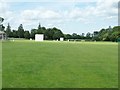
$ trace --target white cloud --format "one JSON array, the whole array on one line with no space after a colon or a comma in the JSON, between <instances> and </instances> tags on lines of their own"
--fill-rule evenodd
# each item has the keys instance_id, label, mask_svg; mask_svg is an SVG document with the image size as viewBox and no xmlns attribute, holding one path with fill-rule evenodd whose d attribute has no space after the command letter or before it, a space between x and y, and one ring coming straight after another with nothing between
<instances>
[{"instance_id":1,"label":"white cloud","mask_svg":"<svg viewBox=\"0 0 120 90\"><path fill-rule=\"evenodd\" d=\"M99 0L97 3L96 7L96 11L97 13L95 14L102 14L111 16L112 15L117 15L118 13L118 1L120 0Z\"/></svg>"},{"instance_id":2,"label":"white cloud","mask_svg":"<svg viewBox=\"0 0 120 90\"><path fill-rule=\"evenodd\" d=\"M110 16L105 19L116 19L117 21L117 17L115 16Z\"/></svg>"},{"instance_id":3,"label":"white cloud","mask_svg":"<svg viewBox=\"0 0 120 90\"><path fill-rule=\"evenodd\" d=\"M78 8L72 8L74 9L69 12L68 13L69 18L80 18L78 17L82 16L82 11Z\"/></svg>"},{"instance_id":4,"label":"white cloud","mask_svg":"<svg viewBox=\"0 0 120 90\"><path fill-rule=\"evenodd\" d=\"M3 17L5 19L3 23L5 23L11 21L13 18L13 12L9 10L9 4L5 2L1 1L0 2L0 17Z\"/></svg>"},{"instance_id":5,"label":"white cloud","mask_svg":"<svg viewBox=\"0 0 120 90\"><path fill-rule=\"evenodd\" d=\"M45 19L57 19L61 17L59 13L48 9L49 10L45 9L35 9L33 10L25 10L21 12L21 17L25 20L32 20Z\"/></svg>"},{"instance_id":6,"label":"white cloud","mask_svg":"<svg viewBox=\"0 0 120 90\"><path fill-rule=\"evenodd\" d=\"M53 24L58 24L56 23L60 24L60 23L62 24L63 22L78 21L82 22L86 24L92 23L97 20L95 19L98 18L105 19L105 18L109 20L112 19L116 19L113 17L116 17L118 13L117 6L118 0L113 1L114 0L99 0L97 1L95 6L88 6L84 8L77 7L73 7L71 10L67 10L59 12L60 11L51 10L48 8L43 8L45 7L39 8L38 8L31 10L26 10L22 11L20 15L21 19L20 21L19 19L19 22L24 24L26 25L30 23L37 22L37 23L40 22L42 23L43 22L41 21L46 22L47 26L53 26Z\"/></svg>"},{"instance_id":7,"label":"white cloud","mask_svg":"<svg viewBox=\"0 0 120 90\"><path fill-rule=\"evenodd\" d=\"M118 15L118 0L98 0L97 2L96 0L96 5L91 5L93 6L90 5L84 8L76 7L75 7L70 11L68 13L68 17L70 17L70 18L75 20L82 21L85 23L88 23L92 21L90 20L95 20L95 21L101 18L102 19L106 19L104 18L108 19L109 17L109 21L111 19L115 19L112 17L117 17Z\"/></svg>"},{"instance_id":8,"label":"white cloud","mask_svg":"<svg viewBox=\"0 0 120 90\"><path fill-rule=\"evenodd\" d=\"M59 13L58 12L47 9L41 8L41 9L27 10L21 11L21 13L17 16L21 17L16 19L19 19L14 22L17 23L19 25L21 22L24 26L25 27L31 27L28 29L34 28L34 26L38 25L39 21L42 25L43 25L43 24L48 26L46 27L54 26L52 25L56 23L56 20L58 24L59 19L58 21L58 19L62 18L61 17Z\"/></svg>"},{"instance_id":9,"label":"white cloud","mask_svg":"<svg viewBox=\"0 0 120 90\"><path fill-rule=\"evenodd\" d=\"M6 3L2 2L0 2L0 16L2 16L2 17L6 14L7 10L8 7Z\"/></svg>"},{"instance_id":10,"label":"white cloud","mask_svg":"<svg viewBox=\"0 0 120 90\"><path fill-rule=\"evenodd\" d=\"M76 2L74 1L81 2L93 2L98 0L26 0L26 2L59 2L57 3L62 2ZM6 0L6 2L24 2L24 0Z\"/></svg>"},{"instance_id":11,"label":"white cloud","mask_svg":"<svg viewBox=\"0 0 120 90\"><path fill-rule=\"evenodd\" d=\"M48 10L44 12L43 15L41 13L41 16L43 16L43 18L48 19L53 19L60 18L60 14L56 12Z\"/></svg>"},{"instance_id":12,"label":"white cloud","mask_svg":"<svg viewBox=\"0 0 120 90\"><path fill-rule=\"evenodd\" d=\"M43 23L48 26L52 26L56 24L63 24L67 22L76 22L74 21L81 22L87 24L92 23L95 21L93 20L102 19L111 20L116 18L118 13L118 9L117 6L118 0L96 0L96 5L90 5L86 7L82 8L80 7L82 6L74 6L74 4L70 3L70 4L69 3L65 3L62 1L60 1L64 3L56 4L60 7L57 9L61 9L61 5L66 6L65 10L62 10L60 11L53 8L54 9L50 9L49 6L40 8L42 7L31 9L26 9L22 11L21 9L20 13L13 12L9 10L9 4L6 2L0 2L0 16L2 16L6 19L4 23L8 23L8 22L12 23L16 26L18 27L18 25L22 23L25 26L32 26L38 24L39 22ZM80 3L79 0L73 0L69 1L67 0L66 2L76 2ZM54 0L53 1L57 2L61 0L56 1ZM69 4L69 6L69 10L67 5L68 5ZM87 0L88 2L90 1L88 0Z\"/></svg>"}]
</instances>

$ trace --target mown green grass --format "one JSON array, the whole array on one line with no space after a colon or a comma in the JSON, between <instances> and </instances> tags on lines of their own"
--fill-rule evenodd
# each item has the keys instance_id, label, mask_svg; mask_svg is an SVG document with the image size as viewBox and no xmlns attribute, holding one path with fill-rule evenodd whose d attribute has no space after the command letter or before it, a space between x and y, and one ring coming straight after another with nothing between
<instances>
[{"instance_id":1,"label":"mown green grass","mask_svg":"<svg viewBox=\"0 0 120 90\"><path fill-rule=\"evenodd\" d=\"M0 40L0 89L2 89L2 42Z\"/></svg>"},{"instance_id":2,"label":"mown green grass","mask_svg":"<svg viewBox=\"0 0 120 90\"><path fill-rule=\"evenodd\" d=\"M28 88L33 88L37 87L38 88L107 88L113 88L118 87L118 44L116 43L104 42L53 42L47 41L43 42L25 41L16 41L14 42L3 42L3 88L17 88L21 87Z\"/></svg>"}]
</instances>

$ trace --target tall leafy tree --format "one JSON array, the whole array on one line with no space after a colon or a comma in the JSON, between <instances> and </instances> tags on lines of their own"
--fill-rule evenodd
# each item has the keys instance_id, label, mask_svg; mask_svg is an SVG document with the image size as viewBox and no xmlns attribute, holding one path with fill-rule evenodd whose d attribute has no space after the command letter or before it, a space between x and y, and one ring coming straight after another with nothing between
<instances>
[{"instance_id":1,"label":"tall leafy tree","mask_svg":"<svg viewBox=\"0 0 120 90\"><path fill-rule=\"evenodd\" d=\"M4 20L4 18L0 17L0 31L4 31L5 27L4 28L3 24L1 24Z\"/></svg>"},{"instance_id":2,"label":"tall leafy tree","mask_svg":"<svg viewBox=\"0 0 120 90\"><path fill-rule=\"evenodd\" d=\"M85 37L85 33L82 33L81 35L81 39L84 39Z\"/></svg>"},{"instance_id":3,"label":"tall leafy tree","mask_svg":"<svg viewBox=\"0 0 120 90\"><path fill-rule=\"evenodd\" d=\"M114 27L113 28L111 32L110 39L112 41L117 41L117 40L120 36L120 26L116 26Z\"/></svg>"},{"instance_id":4,"label":"tall leafy tree","mask_svg":"<svg viewBox=\"0 0 120 90\"><path fill-rule=\"evenodd\" d=\"M72 35L68 34L64 34L64 38L67 39L72 39Z\"/></svg>"},{"instance_id":5,"label":"tall leafy tree","mask_svg":"<svg viewBox=\"0 0 120 90\"><path fill-rule=\"evenodd\" d=\"M16 30L14 30L12 31L13 35L14 38L18 38L18 31Z\"/></svg>"},{"instance_id":6,"label":"tall leafy tree","mask_svg":"<svg viewBox=\"0 0 120 90\"><path fill-rule=\"evenodd\" d=\"M8 25L6 29L7 38L8 37L12 37L11 27L9 23L8 24Z\"/></svg>"},{"instance_id":7,"label":"tall leafy tree","mask_svg":"<svg viewBox=\"0 0 120 90\"><path fill-rule=\"evenodd\" d=\"M93 36L94 40L107 41L117 41L118 37L119 39L120 33L120 26L116 26L112 28L109 26L110 27L106 29L102 29L98 32L99 31L93 33L97 35L94 35L94 38Z\"/></svg>"},{"instance_id":8,"label":"tall leafy tree","mask_svg":"<svg viewBox=\"0 0 120 90\"><path fill-rule=\"evenodd\" d=\"M4 27L2 23L0 26L0 31L5 31L5 25Z\"/></svg>"},{"instance_id":9,"label":"tall leafy tree","mask_svg":"<svg viewBox=\"0 0 120 90\"><path fill-rule=\"evenodd\" d=\"M35 34L37 34L37 29L32 29L31 32L30 37L33 39L35 39Z\"/></svg>"},{"instance_id":10,"label":"tall leafy tree","mask_svg":"<svg viewBox=\"0 0 120 90\"><path fill-rule=\"evenodd\" d=\"M39 22L38 29L41 29L41 24Z\"/></svg>"},{"instance_id":11,"label":"tall leafy tree","mask_svg":"<svg viewBox=\"0 0 120 90\"><path fill-rule=\"evenodd\" d=\"M21 23L20 26L18 28L18 34L19 38L24 38L24 32L23 25Z\"/></svg>"},{"instance_id":12,"label":"tall leafy tree","mask_svg":"<svg viewBox=\"0 0 120 90\"><path fill-rule=\"evenodd\" d=\"M30 39L30 35L29 31L25 31L24 33L24 37L27 39Z\"/></svg>"},{"instance_id":13,"label":"tall leafy tree","mask_svg":"<svg viewBox=\"0 0 120 90\"><path fill-rule=\"evenodd\" d=\"M89 31L86 35L86 39L91 39L91 33Z\"/></svg>"},{"instance_id":14,"label":"tall leafy tree","mask_svg":"<svg viewBox=\"0 0 120 90\"><path fill-rule=\"evenodd\" d=\"M98 41L99 39L98 35L99 37L99 31L95 31L93 32L93 36L92 40L94 40Z\"/></svg>"},{"instance_id":15,"label":"tall leafy tree","mask_svg":"<svg viewBox=\"0 0 120 90\"><path fill-rule=\"evenodd\" d=\"M4 20L4 18L0 17L0 25Z\"/></svg>"},{"instance_id":16,"label":"tall leafy tree","mask_svg":"<svg viewBox=\"0 0 120 90\"><path fill-rule=\"evenodd\" d=\"M43 34L42 27L41 29L41 24L39 23L37 31L38 34Z\"/></svg>"},{"instance_id":17,"label":"tall leafy tree","mask_svg":"<svg viewBox=\"0 0 120 90\"><path fill-rule=\"evenodd\" d=\"M73 33L72 35L72 39L77 39L77 33Z\"/></svg>"},{"instance_id":18,"label":"tall leafy tree","mask_svg":"<svg viewBox=\"0 0 120 90\"><path fill-rule=\"evenodd\" d=\"M54 27L52 30L53 30L53 40L60 39L60 37L64 37L64 35L61 30L58 29Z\"/></svg>"},{"instance_id":19,"label":"tall leafy tree","mask_svg":"<svg viewBox=\"0 0 120 90\"><path fill-rule=\"evenodd\" d=\"M54 30L53 32L52 28L48 28L46 33L48 41L49 40L53 40Z\"/></svg>"}]
</instances>

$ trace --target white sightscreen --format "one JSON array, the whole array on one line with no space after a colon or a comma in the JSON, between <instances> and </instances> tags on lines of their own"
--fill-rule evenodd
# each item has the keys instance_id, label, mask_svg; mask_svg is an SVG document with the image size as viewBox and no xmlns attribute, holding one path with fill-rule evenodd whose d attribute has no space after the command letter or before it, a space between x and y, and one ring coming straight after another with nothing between
<instances>
[{"instance_id":1,"label":"white sightscreen","mask_svg":"<svg viewBox=\"0 0 120 90\"><path fill-rule=\"evenodd\" d=\"M63 41L64 39L65 38L60 38L60 41Z\"/></svg>"},{"instance_id":2,"label":"white sightscreen","mask_svg":"<svg viewBox=\"0 0 120 90\"><path fill-rule=\"evenodd\" d=\"M44 35L42 34L36 34L35 37L35 41L43 41L44 37Z\"/></svg>"}]
</instances>

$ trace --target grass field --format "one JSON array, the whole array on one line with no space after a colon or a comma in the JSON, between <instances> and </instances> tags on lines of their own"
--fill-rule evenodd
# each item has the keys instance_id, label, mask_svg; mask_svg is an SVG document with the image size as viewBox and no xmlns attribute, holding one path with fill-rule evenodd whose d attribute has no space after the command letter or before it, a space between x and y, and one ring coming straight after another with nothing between
<instances>
[{"instance_id":1,"label":"grass field","mask_svg":"<svg viewBox=\"0 0 120 90\"><path fill-rule=\"evenodd\" d=\"M2 42L0 40L0 89L2 89Z\"/></svg>"},{"instance_id":2,"label":"grass field","mask_svg":"<svg viewBox=\"0 0 120 90\"><path fill-rule=\"evenodd\" d=\"M21 87L28 88L32 87L33 88L37 87L38 88L90 88L113 88L118 87L118 44L116 43L104 42L50 42L48 41L44 42L24 41L16 41L14 42L3 42L3 48L2 46L3 56L3 88L7 87L12 88L17 88Z\"/></svg>"}]
</instances>

